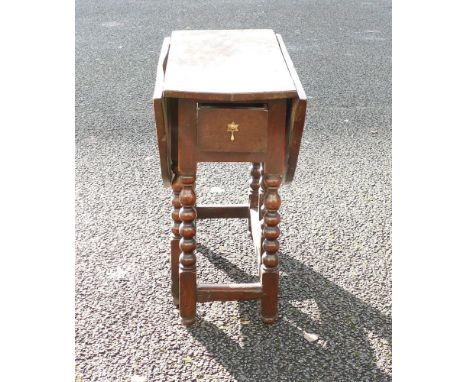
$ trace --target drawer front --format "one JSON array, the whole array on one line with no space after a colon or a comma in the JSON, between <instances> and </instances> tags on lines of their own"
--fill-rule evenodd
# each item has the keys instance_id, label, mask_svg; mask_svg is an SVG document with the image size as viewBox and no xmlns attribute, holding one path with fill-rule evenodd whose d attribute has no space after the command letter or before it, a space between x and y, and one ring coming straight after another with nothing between
<instances>
[{"instance_id":1,"label":"drawer front","mask_svg":"<svg viewBox=\"0 0 468 382\"><path fill-rule=\"evenodd\" d=\"M199 105L198 109L197 126L197 142L199 150L203 151L220 152L257 152L259 153L267 151L267 139L268 111L266 107L209 106Z\"/></svg>"}]
</instances>

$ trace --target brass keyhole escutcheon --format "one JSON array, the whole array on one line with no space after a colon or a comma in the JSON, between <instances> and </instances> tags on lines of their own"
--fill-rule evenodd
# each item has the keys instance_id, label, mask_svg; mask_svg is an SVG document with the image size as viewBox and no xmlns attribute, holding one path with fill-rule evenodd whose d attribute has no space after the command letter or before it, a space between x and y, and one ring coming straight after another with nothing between
<instances>
[{"instance_id":1,"label":"brass keyhole escutcheon","mask_svg":"<svg viewBox=\"0 0 468 382\"><path fill-rule=\"evenodd\" d=\"M231 133L230 141L231 139L232 143L235 139L234 134L234 132L239 132L238 127L240 126L233 121L227 125L227 131Z\"/></svg>"}]
</instances>

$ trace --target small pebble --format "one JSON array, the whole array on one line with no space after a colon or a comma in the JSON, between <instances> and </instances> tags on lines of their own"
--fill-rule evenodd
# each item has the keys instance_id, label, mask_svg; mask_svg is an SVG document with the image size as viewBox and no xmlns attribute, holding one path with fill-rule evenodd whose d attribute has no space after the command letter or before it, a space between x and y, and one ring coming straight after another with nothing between
<instances>
[{"instance_id":1,"label":"small pebble","mask_svg":"<svg viewBox=\"0 0 468 382\"><path fill-rule=\"evenodd\" d=\"M310 333L304 332L304 338L309 342L314 342L318 340L319 338L319 336L318 335L314 333Z\"/></svg>"}]
</instances>

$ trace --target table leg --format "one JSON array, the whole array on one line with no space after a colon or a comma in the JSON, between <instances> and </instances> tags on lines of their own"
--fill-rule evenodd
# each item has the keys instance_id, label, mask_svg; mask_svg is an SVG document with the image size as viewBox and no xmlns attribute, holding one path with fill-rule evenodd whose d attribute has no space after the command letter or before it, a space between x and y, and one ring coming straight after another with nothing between
<instances>
[{"instance_id":1,"label":"table leg","mask_svg":"<svg viewBox=\"0 0 468 382\"><path fill-rule=\"evenodd\" d=\"M197 216L195 207L196 197L194 187L196 175L180 175L182 185L182 189L179 196L179 199L182 206L179 215L181 222L179 232L182 237L180 241L180 247L181 253L180 257L179 274L180 315L183 325L190 325L195 321L196 307L196 258L195 254L196 244L195 238L196 230L195 221Z\"/></svg>"},{"instance_id":2,"label":"table leg","mask_svg":"<svg viewBox=\"0 0 468 382\"><path fill-rule=\"evenodd\" d=\"M281 199L278 192L281 182L281 176L265 174L264 179L266 190L264 197L264 203L265 209L263 217L263 238L262 248L264 252L262 256L261 279L262 288L264 295L261 301L261 311L263 322L270 324L276 321L277 315L278 291L279 278L278 267L278 256L279 244L278 239L280 232L278 225L280 221L280 215L278 211L281 204Z\"/></svg>"},{"instance_id":3,"label":"table leg","mask_svg":"<svg viewBox=\"0 0 468 382\"><path fill-rule=\"evenodd\" d=\"M250 208L258 208L259 202L258 198L259 198L260 177L261 175L260 167L260 163L254 162L251 164L250 173L251 177L250 182L250 191L249 196Z\"/></svg>"},{"instance_id":4,"label":"table leg","mask_svg":"<svg viewBox=\"0 0 468 382\"><path fill-rule=\"evenodd\" d=\"M263 219L264 201L264 196L266 191L266 187L264 181L264 163L261 164L260 173L260 179L259 186L260 184L259 191L259 205L258 209L259 213L259 219L261 220Z\"/></svg>"},{"instance_id":5,"label":"table leg","mask_svg":"<svg viewBox=\"0 0 468 382\"><path fill-rule=\"evenodd\" d=\"M262 255L264 251L263 248L263 242L264 238L263 234L264 222L263 224L264 206L264 198L266 191L266 187L264 181L264 163L261 163L260 173L259 192L259 200L258 213L258 217L261 223L260 228L261 228L260 243L260 256L258 260L259 268L259 272L260 278L262 273Z\"/></svg>"},{"instance_id":6,"label":"table leg","mask_svg":"<svg viewBox=\"0 0 468 382\"><path fill-rule=\"evenodd\" d=\"M250 180L249 201L249 205L251 209L258 209L259 205L259 197L260 177L261 173L260 172L260 163L252 162L250 169L250 173L251 177ZM249 233L252 234L252 225L249 214L248 227Z\"/></svg>"},{"instance_id":7,"label":"table leg","mask_svg":"<svg viewBox=\"0 0 468 382\"><path fill-rule=\"evenodd\" d=\"M171 214L173 222L172 228L171 247L171 288L174 304L178 306L179 304L179 270L180 242L181 237L179 231L181 221L179 216L181 205L179 197L182 187L181 181L179 175L176 173L172 183L173 196L172 203L173 208Z\"/></svg>"}]
</instances>

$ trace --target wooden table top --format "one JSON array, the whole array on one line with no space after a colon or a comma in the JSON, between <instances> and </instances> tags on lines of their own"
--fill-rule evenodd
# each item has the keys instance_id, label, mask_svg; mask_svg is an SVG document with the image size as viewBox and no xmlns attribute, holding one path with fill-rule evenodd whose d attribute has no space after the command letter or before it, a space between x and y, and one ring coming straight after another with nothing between
<instances>
[{"instance_id":1,"label":"wooden table top","mask_svg":"<svg viewBox=\"0 0 468 382\"><path fill-rule=\"evenodd\" d=\"M297 93L296 87L287 66L275 34L273 30L264 29L260 30L230 30L178 31L172 32L163 88L164 96L169 97L200 99L222 101L246 101L260 99L273 99L295 97Z\"/></svg>"}]
</instances>

